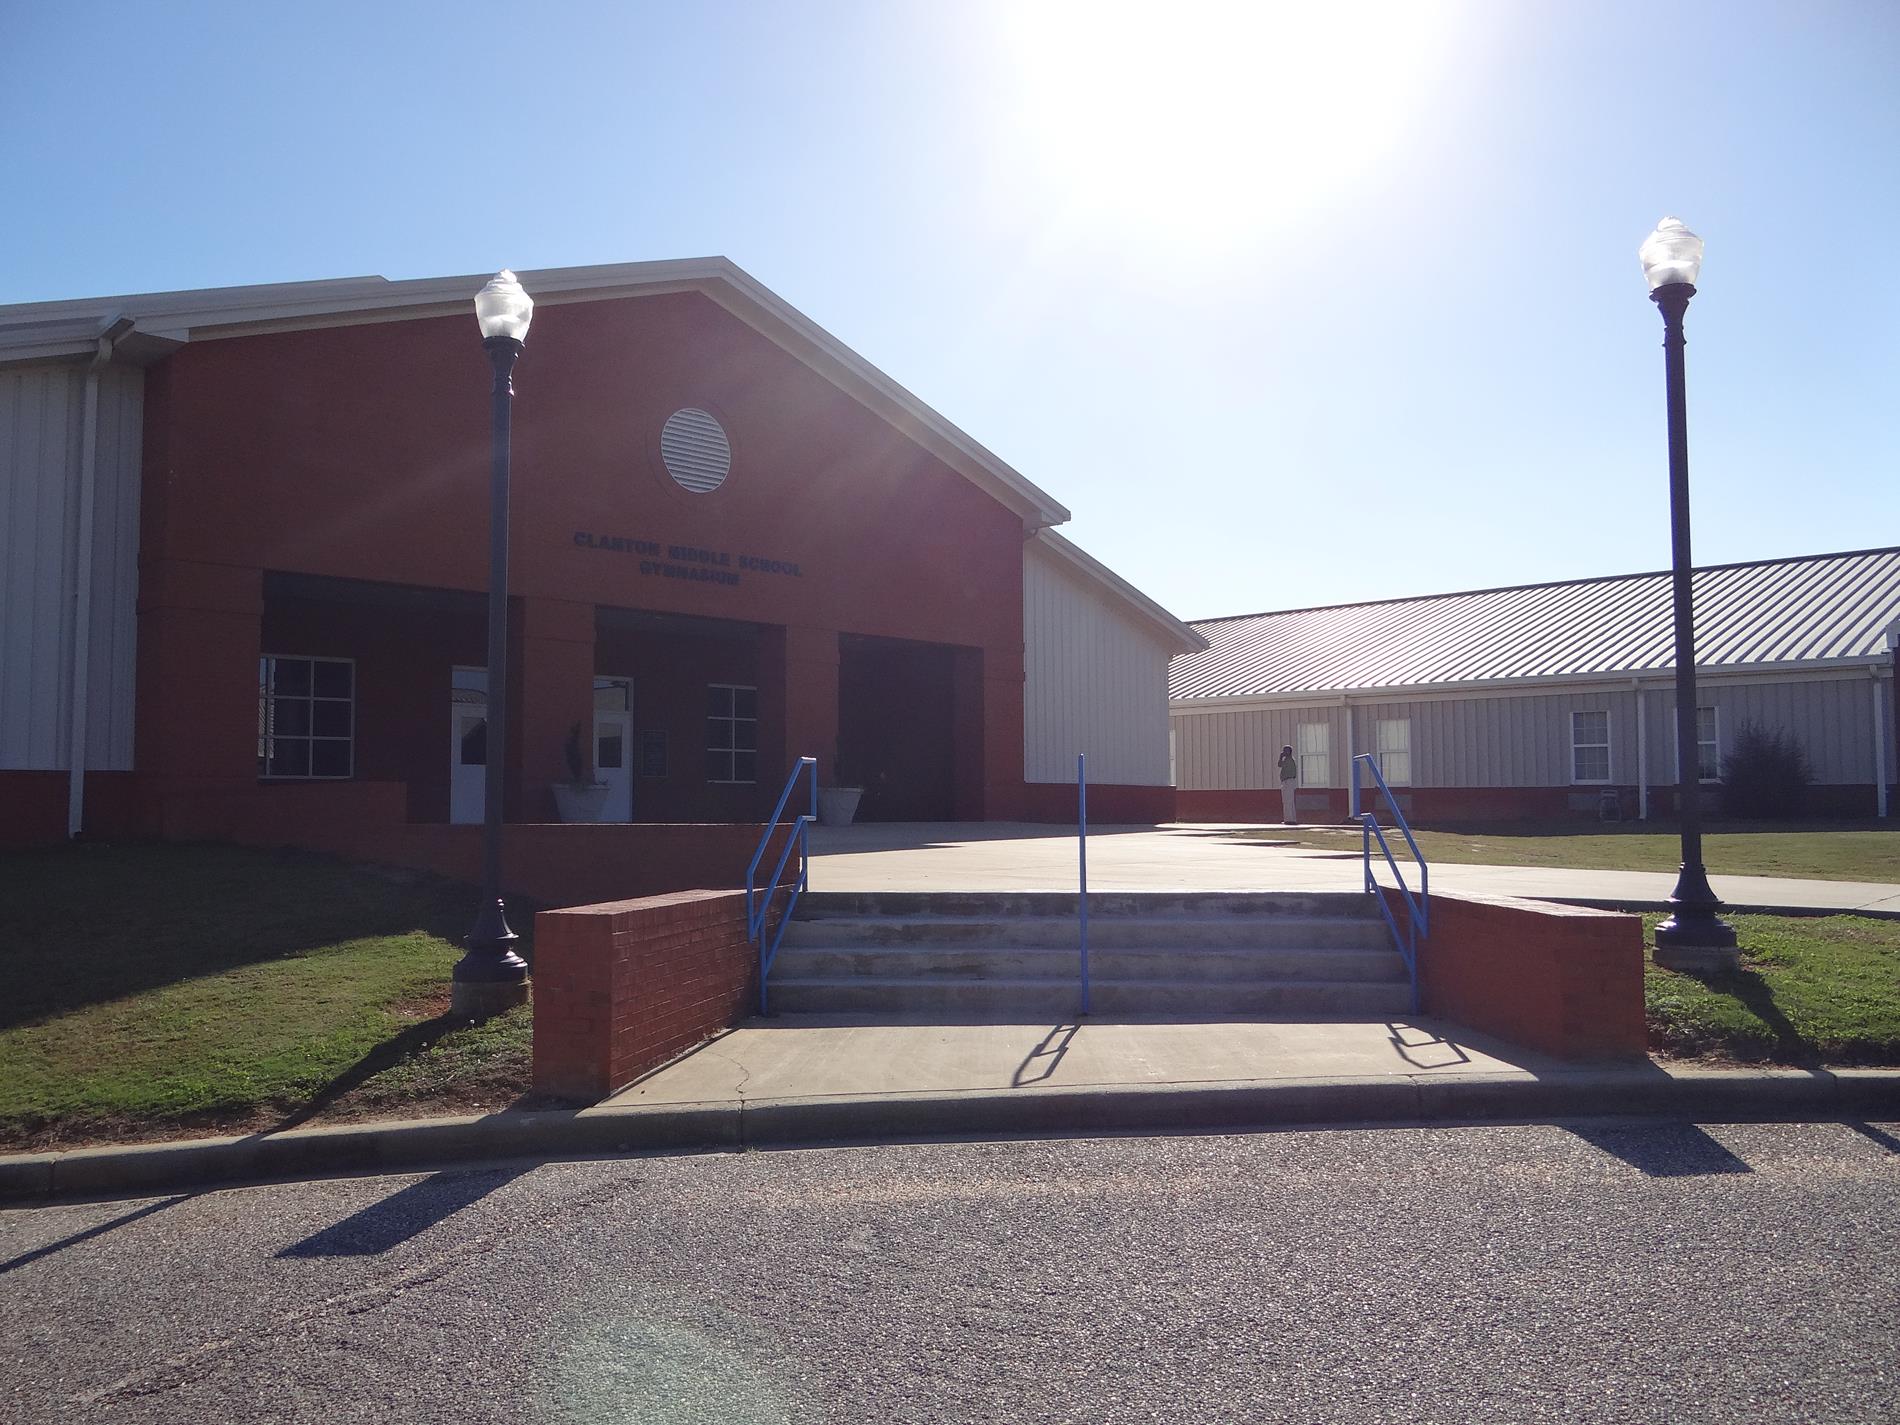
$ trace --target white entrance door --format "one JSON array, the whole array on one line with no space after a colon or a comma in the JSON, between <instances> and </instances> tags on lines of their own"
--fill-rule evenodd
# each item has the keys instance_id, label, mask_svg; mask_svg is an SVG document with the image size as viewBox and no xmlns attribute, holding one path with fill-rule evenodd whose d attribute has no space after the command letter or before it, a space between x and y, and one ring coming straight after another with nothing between
<instances>
[{"instance_id":1,"label":"white entrance door","mask_svg":"<svg viewBox=\"0 0 1900 1425\"><path fill-rule=\"evenodd\" d=\"M487 678L485 668L453 668L450 726L450 822L457 824L480 823L484 818L487 728Z\"/></svg>"},{"instance_id":2,"label":"white entrance door","mask_svg":"<svg viewBox=\"0 0 1900 1425\"><path fill-rule=\"evenodd\" d=\"M631 679L599 677L595 679L594 766L596 779L609 787L601 818L608 822L627 822L632 818L632 734Z\"/></svg>"}]
</instances>

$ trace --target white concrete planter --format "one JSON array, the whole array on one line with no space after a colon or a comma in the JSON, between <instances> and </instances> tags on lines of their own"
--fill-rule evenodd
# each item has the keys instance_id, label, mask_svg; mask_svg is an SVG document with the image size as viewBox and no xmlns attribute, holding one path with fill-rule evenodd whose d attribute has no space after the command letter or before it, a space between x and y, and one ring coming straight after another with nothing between
<instances>
[{"instance_id":1,"label":"white concrete planter","mask_svg":"<svg viewBox=\"0 0 1900 1425\"><path fill-rule=\"evenodd\" d=\"M818 792L818 817L820 824L828 826L849 826L854 820L863 792L861 787L842 787L821 787Z\"/></svg>"},{"instance_id":2,"label":"white concrete planter","mask_svg":"<svg viewBox=\"0 0 1900 1425\"><path fill-rule=\"evenodd\" d=\"M560 821L564 823L594 823L601 821L606 800L610 789L605 783L586 784L558 783L552 787Z\"/></svg>"}]
</instances>

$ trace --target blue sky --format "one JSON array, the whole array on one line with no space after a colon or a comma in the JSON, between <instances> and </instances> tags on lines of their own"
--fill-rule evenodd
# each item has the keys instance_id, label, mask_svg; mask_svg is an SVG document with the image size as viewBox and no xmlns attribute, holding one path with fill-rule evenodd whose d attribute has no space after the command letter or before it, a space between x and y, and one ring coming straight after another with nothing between
<instances>
[{"instance_id":1,"label":"blue sky","mask_svg":"<svg viewBox=\"0 0 1900 1425\"><path fill-rule=\"evenodd\" d=\"M662 5L26 5L0 4L8 220L0 226L0 302L377 273L394 278L724 253L1072 508L1071 537L1179 614L1192 617L1656 568L1669 561L1660 330L1634 252L1659 217L1678 214L1709 243L1700 292L1689 314L1690 437L1698 562L1762 558L1900 542L1900 5L1865 3L990 4L969 0Z\"/></svg>"}]
</instances>

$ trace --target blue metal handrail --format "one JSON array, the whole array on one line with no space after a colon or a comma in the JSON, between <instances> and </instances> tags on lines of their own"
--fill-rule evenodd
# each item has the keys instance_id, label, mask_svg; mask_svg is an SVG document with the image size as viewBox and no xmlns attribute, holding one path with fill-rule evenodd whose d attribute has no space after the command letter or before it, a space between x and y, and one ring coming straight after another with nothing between
<instances>
[{"instance_id":1,"label":"blue metal handrail","mask_svg":"<svg viewBox=\"0 0 1900 1425\"><path fill-rule=\"evenodd\" d=\"M793 767L746 871L747 934L759 952L759 1013L768 1014L768 976L799 898L809 884L809 827L817 818L817 759L801 756ZM756 883L756 874L799 779L809 769L810 774L809 811L796 815L791 832L772 872L760 889ZM798 871L781 916L767 935L773 895L783 881L785 870L794 849L799 854Z\"/></svg>"},{"instance_id":2,"label":"blue metal handrail","mask_svg":"<svg viewBox=\"0 0 1900 1425\"><path fill-rule=\"evenodd\" d=\"M1352 790L1354 807L1361 804L1361 763L1369 770L1419 870L1421 884L1418 897L1413 896L1373 811L1361 812L1364 889L1375 898L1409 973L1412 1014L1420 1012L1417 957L1419 939L1429 937L1429 868L1398 805L1371 754L1358 754L1352 758ZM1370 849L1375 838L1393 875L1409 916L1403 930L1375 880Z\"/></svg>"}]
</instances>

